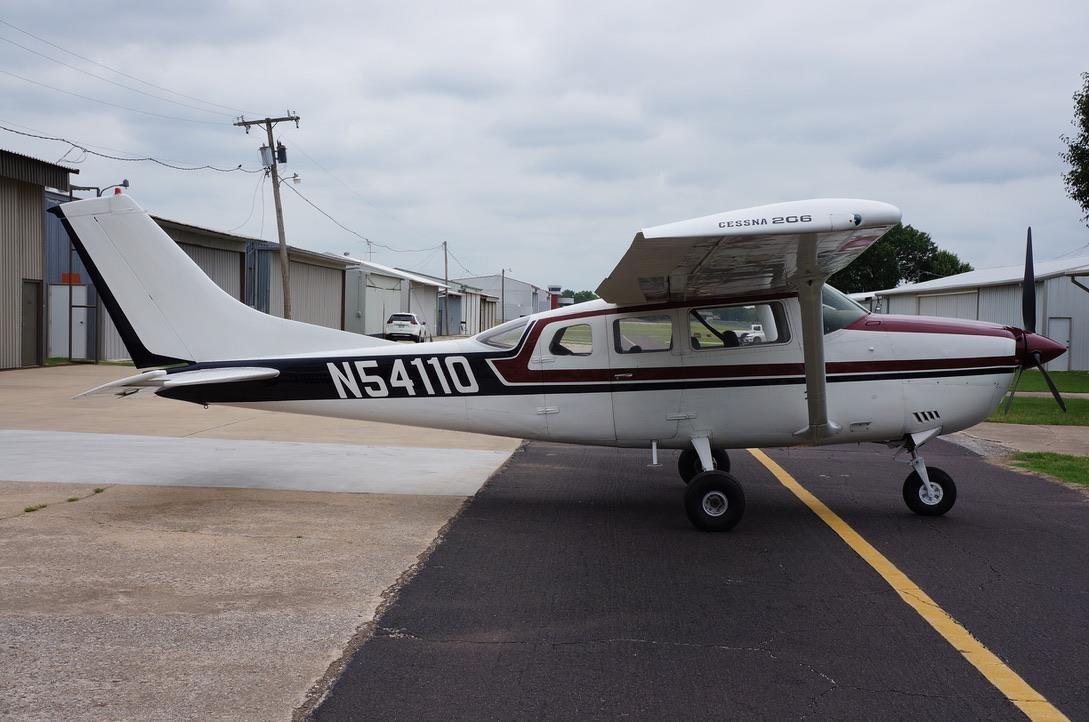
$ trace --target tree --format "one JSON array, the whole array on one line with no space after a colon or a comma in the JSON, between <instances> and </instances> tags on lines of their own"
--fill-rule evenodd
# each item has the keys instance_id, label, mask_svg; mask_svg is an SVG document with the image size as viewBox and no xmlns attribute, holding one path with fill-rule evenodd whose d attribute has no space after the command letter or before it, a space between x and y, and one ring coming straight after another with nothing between
<instances>
[{"instance_id":1,"label":"tree","mask_svg":"<svg viewBox=\"0 0 1089 722\"><path fill-rule=\"evenodd\" d=\"M571 297L574 299L574 303L580 303L591 300L597 299L599 297L593 292L587 290L576 292L570 289L566 289L561 292L562 297Z\"/></svg>"},{"instance_id":2,"label":"tree","mask_svg":"<svg viewBox=\"0 0 1089 722\"><path fill-rule=\"evenodd\" d=\"M848 267L831 277L828 283L847 293L883 290L893 288L903 282L914 283L973 270L970 265L960 260L954 253L938 248L929 235L908 225L897 224L884 236L865 251Z\"/></svg>"},{"instance_id":3,"label":"tree","mask_svg":"<svg viewBox=\"0 0 1089 722\"><path fill-rule=\"evenodd\" d=\"M1060 135L1061 139L1068 149L1059 155L1070 167L1069 171L1062 176L1069 195L1080 207L1084 214L1081 219L1089 226L1089 72L1082 73L1083 87L1073 95L1075 114L1071 122L1076 130L1075 136Z\"/></svg>"}]
</instances>

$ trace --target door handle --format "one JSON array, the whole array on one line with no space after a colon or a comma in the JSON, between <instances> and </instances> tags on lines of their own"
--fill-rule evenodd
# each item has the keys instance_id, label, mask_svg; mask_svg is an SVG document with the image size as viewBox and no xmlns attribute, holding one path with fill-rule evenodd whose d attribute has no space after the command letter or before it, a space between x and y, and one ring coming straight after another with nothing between
<instances>
[{"instance_id":1,"label":"door handle","mask_svg":"<svg viewBox=\"0 0 1089 722\"><path fill-rule=\"evenodd\" d=\"M633 377L633 373L619 373L614 375L614 379L629 379Z\"/></svg>"}]
</instances>

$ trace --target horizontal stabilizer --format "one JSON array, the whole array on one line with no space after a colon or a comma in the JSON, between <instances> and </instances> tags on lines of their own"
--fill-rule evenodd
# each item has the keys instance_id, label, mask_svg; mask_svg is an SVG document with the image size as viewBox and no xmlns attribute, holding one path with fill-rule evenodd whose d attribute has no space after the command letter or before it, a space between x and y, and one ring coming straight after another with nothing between
<instances>
[{"instance_id":1,"label":"horizontal stabilizer","mask_svg":"<svg viewBox=\"0 0 1089 722\"><path fill-rule=\"evenodd\" d=\"M180 371L173 373L163 370L153 370L110 382L81 393L74 398L109 394L123 397L131 395L145 389L160 389L207 384L214 384L271 379L277 377L280 373L278 369L257 367L229 367Z\"/></svg>"}]
</instances>

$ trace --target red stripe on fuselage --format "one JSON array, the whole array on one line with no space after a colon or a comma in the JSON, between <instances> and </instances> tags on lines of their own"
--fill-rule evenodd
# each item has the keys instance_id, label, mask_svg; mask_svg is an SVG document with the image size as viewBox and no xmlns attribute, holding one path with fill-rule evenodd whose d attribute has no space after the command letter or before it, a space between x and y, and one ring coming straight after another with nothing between
<instances>
[{"instance_id":1,"label":"red stripe on fuselage","mask_svg":"<svg viewBox=\"0 0 1089 722\"><path fill-rule=\"evenodd\" d=\"M867 331L881 331L895 333L928 333L969 335L1015 339L1016 335L1011 328L979 321L933 317L878 314L869 314L859 319L845 328L850 330Z\"/></svg>"}]
</instances>

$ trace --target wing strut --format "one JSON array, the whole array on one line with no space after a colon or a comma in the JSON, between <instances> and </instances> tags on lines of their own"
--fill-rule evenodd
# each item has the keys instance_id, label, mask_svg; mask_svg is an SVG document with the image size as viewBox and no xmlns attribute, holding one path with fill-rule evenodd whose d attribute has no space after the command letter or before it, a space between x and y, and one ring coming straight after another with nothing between
<instances>
[{"instance_id":1,"label":"wing strut","mask_svg":"<svg viewBox=\"0 0 1089 722\"><path fill-rule=\"evenodd\" d=\"M795 432L795 436L817 443L838 433L843 429L840 425L828 418L827 403L827 384L824 351L824 332L822 294L826 276L821 273L817 257L817 238L815 234L806 234L801 237L798 249L798 271L794 278L794 284L798 292L802 326L802 338L809 422L806 427Z\"/></svg>"}]
</instances>

